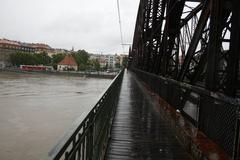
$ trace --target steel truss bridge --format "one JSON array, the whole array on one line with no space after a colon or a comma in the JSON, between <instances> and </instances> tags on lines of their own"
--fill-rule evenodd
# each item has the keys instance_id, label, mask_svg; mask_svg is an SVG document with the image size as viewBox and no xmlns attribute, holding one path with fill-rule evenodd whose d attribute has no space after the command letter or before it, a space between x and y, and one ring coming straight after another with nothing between
<instances>
[{"instance_id":1,"label":"steel truss bridge","mask_svg":"<svg viewBox=\"0 0 240 160\"><path fill-rule=\"evenodd\" d=\"M132 65L139 69L189 84L202 87L214 92L219 92L232 97L240 97L239 89L240 85L239 63L240 39L240 12L239 8L240 4L239 0L141 0L138 13L133 44L130 54Z\"/></svg>"},{"instance_id":2,"label":"steel truss bridge","mask_svg":"<svg viewBox=\"0 0 240 160\"><path fill-rule=\"evenodd\" d=\"M233 107L234 105L226 105L227 101L232 104L239 107L240 89L240 8L240 0L141 0L140 2L132 48L130 50L129 60L132 68L158 75L169 80L174 80L175 87L173 85L167 88L174 87L176 92L171 92L175 102L171 103L168 96L164 95L165 99L178 109L184 111L184 104L193 97L192 93L197 93L200 112L197 118L189 117L200 129L213 139L217 141L230 153L232 153L233 140L223 138L234 134L236 127L236 112L239 112L238 107ZM215 99L217 97L224 101L223 103L214 104L198 92L207 91L209 95L215 95ZM185 84L195 88L195 92L191 89L184 89L181 84ZM215 127L219 124L224 125L221 127Z\"/></svg>"},{"instance_id":3,"label":"steel truss bridge","mask_svg":"<svg viewBox=\"0 0 240 160\"><path fill-rule=\"evenodd\" d=\"M52 150L49 154L49 159L124 159L191 159L183 150L183 148L190 154L193 159L207 159L211 160L240 159L240 49L240 0L140 0L132 47L129 50L129 58L128 71L122 71L114 80L95 106L82 119ZM184 147L182 148L172 135L173 131L177 134L178 139Z\"/></svg>"}]
</instances>

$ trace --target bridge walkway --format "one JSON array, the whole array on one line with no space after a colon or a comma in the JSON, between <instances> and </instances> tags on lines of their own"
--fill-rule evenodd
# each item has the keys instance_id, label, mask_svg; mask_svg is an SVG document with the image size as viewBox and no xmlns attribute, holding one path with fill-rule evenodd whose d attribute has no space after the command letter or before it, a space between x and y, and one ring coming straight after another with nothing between
<instances>
[{"instance_id":1,"label":"bridge walkway","mask_svg":"<svg viewBox=\"0 0 240 160\"><path fill-rule=\"evenodd\" d=\"M112 128L111 137L109 142L107 151L105 159L110 160L176 160L186 160L191 159L189 155L179 143L175 137L173 133L164 122L154 106L153 102L151 100L151 95L146 92L144 88L131 72L125 71L125 72L121 88L120 95L115 117Z\"/></svg>"}]
</instances>

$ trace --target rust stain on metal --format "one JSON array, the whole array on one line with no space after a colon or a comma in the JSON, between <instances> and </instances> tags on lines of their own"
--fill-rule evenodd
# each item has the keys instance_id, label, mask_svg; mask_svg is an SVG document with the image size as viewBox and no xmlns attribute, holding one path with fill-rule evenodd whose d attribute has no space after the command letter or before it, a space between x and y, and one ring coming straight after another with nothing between
<instances>
[{"instance_id":1,"label":"rust stain on metal","mask_svg":"<svg viewBox=\"0 0 240 160\"><path fill-rule=\"evenodd\" d=\"M157 99L159 105L158 108L164 115L163 115L166 121L170 122L172 128L176 131L176 135L187 151L192 155L194 159L205 159L203 158L210 160L229 160L231 159L229 155L218 145L210 139L201 131L193 125L188 121L178 112L162 98L149 87L146 83L142 82L148 93L149 94L153 96Z\"/></svg>"}]
</instances>

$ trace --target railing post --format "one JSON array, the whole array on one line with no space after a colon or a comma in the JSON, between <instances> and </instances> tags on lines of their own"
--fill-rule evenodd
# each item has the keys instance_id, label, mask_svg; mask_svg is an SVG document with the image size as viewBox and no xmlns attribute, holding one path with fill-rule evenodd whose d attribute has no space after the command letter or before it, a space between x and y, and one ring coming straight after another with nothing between
<instances>
[{"instance_id":1,"label":"railing post","mask_svg":"<svg viewBox=\"0 0 240 160\"><path fill-rule=\"evenodd\" d=\"M72 143L74 149L76 146L76 137L75 136ZM76 152L71 153L73 154L72 157L74 157L70 159L73 159L75 160L76 158Z\"/></svg>"},{"instance_id":2,"label":"railing post","mask_svg":"<svg viewBox=\"0 0 240 160\"><path fill-rule=\"evenodd\" d=\"M236 123L235 132L234 146L233 153L233 160L239 160L240 156L240 110L237 115Z\"/></svg>"},{"instance_id":3,"label":"railing post","mask_svg":"<svg viewBox=\"0 0 240 160\"><path fill-rule=\"evenodd\" d=\"M65 152L65 160L68 160L69 156L69 152L67 152L69 151Z\"/></svg>"},{"instance_id":4,"label":"railing post","mask_svg":"<svg viewBox=\"0 0 240 160\"><path fill-rule=\"evenodd\" d=\"M82 159L85 160L85 154L86 148L85 141L85 137L83 138L82 147ZM83 134L85 131L85 123L83 126Z\"/></svg>"},{"instance_id":5,"label":"railing post","mask_svg":"<svg viewBox=\"0 0 240 160\"><path fill-rule=\"evenodd\" d=\"M77 153L78 160L82 159L81 158L81 142L80 141L81 137L81 133L79 133L78 136L79 143L78 154Z\"/></svg>"},{"instance_id":6,"label":"railing post","mask_svg":"<svg viewBox=\"0 0 240 160\"><path fill-rule=\"evenodd\" d=\"M94 115L92 115L89 120L90 127L89 125L88 139L87 142L88 140L88 153L87 151L88 155L88 159L91 160L93 159L93 148L94 150L93 145L94 140L93 137L93 133L94 129L93 131L94 126L93 128L94 124Z\"/></svg>"}]
</instances>

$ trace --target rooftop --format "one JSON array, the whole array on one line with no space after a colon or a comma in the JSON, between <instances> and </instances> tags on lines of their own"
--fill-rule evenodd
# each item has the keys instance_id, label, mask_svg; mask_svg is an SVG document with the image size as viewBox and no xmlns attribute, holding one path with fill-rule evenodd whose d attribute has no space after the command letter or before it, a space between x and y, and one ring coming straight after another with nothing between
<instances>
[{"instance_id":1,"label":"rooftop","mask_svg":"<svg viewBox=\"0 0 240 160\"><path fill-rule=\"evenodd\" d=\"M66 55L64 59L60 62L59 61L58 65L66 65L73 66L77 66L77 63L75 59L72 55Z\"/></svg>"}]
</instances>

